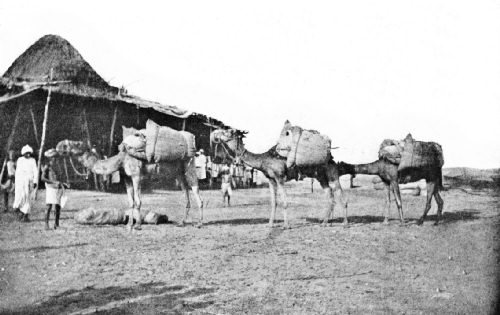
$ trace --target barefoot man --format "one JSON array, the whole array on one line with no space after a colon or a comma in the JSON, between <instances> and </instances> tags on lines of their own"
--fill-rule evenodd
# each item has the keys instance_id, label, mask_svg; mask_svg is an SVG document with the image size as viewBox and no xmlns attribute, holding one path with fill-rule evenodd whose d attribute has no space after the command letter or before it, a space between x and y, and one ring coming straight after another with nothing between
<instances>
[{"instance_id":1,"label":"barefoot man","mask_svg":"<svg viewBox=\"0 0 500 315\"><path fill-rule=\"evenodd\" d=\"M48 149L44 154L48 159L48 163L43 167L42 172L42 179L45 183L46 191L46 200L47 208L45 218L45 229L49 231L49 223L50 213L53 205L55 209L55 216L54 229L57 229L59 226L59 222L61 206L61 198L63 194L65 187L68 187L66 183L61 183L59 176L55 170L55 159L58 153L55 149Z\"/></svg>"}]
</instances>

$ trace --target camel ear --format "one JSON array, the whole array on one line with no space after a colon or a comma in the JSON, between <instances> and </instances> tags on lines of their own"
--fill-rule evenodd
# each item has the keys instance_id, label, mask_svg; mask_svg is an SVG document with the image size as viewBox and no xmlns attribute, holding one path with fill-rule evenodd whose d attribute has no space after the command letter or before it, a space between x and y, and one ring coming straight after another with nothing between
<instances>
[{"instance_id":1,"label":"camel ear","mask_svg":"<svg viewBox=\"0 0 500 315\"><path fill-rule=\"evenodd\" d=\"M287 124L291 124L289 120L287 119L284 124L286 125Z\"/></svg>"}]
</instances>

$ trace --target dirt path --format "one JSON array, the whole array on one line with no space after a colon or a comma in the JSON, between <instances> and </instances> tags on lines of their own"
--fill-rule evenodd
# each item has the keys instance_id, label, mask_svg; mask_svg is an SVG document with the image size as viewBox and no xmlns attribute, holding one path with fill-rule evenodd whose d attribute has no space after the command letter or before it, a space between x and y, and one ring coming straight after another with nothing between
<instances>
[{"instance_id":1,"label":"dirt path","mask_svg":"<svg viewBox=\"0 0 500 315\"><path fill-rule=\"evenodd\" d=\"M341 226L340 212L337 208L333 227L321 228L318 223L324 212L324 196L319 190L311 195L308 182L289 185L291 230L271 229L266 227L268 212L268 189L235 190L234 207L224 208L218 191L202 191L207 206L205 210L205 225L201 230L191 226L179 228L172 224L145 227L142 231L129 233L123 226L77 226L72 219L74 212L87 206L126 207L125 195L88 192L72 192L68 209L62 212L62 229L45 232L42 220L43 205L39 202L35 208L32 223L24 224L15 221L12 214L0 214L0 312L18 314L87 314L91 313L116 314L198 313L203 314L269 314L394 313L421 314L492 313L497 292L499 257L499 198L492 194L472 195L456 190L444 192L445 208L445 222L437 227L427 220L422 228L411 223L402 227L394 219L389 226L383 226L384 192L365 189L348 190L350 227L346 229ZM162 191L144 195L144 208L166 213L174 221L181 219L184 205L182 193ZM415 221L421 214L426 198L404 195L405 216ZM282 214L279 210L277 219L281 224ZM194 208L192 214L197 219L198 213ZM397 215L393 206L392 217Z\"/></svg>"}]
</instances>

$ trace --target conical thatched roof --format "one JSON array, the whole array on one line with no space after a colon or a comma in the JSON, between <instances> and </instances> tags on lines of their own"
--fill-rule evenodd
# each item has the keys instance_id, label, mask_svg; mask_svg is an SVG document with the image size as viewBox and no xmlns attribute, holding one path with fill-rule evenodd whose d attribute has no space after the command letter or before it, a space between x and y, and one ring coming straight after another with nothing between
<instances>
[{"instance_id":1,"label":"conical thatched roof","mask_svg":"<svg viewBox=\"0 0 500 315\"><path fill-rule=\"evenodd\" d=\"M73 84L80 84L106 90L110 87L83 58L77 50L66 40L56 35L46 35L41 38L26 50L22 55L17 58L5 73L3 77L11 80L15 82L25 81L34 82L46 82L51 69L53 69L53 80L58 81L69 81Z\"/></svg>"}]
</instances>

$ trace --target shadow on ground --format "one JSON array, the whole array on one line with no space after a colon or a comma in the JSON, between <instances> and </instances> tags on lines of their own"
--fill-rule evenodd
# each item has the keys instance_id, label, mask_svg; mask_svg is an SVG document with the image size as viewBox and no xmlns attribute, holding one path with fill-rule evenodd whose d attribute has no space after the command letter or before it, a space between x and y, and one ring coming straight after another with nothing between
<instances>
[{"instance_id":1,"label":"shadow on ground","mask_svg":"<svg viewBox=\"0 0 500 315\"><path fill-rule=\"evenodd\" d=\"M184 286L167 286L162 282L150 282L152 283L140 284L130 287L120 287L114 286L97 289L93 287L87 287L81 290L69 290L58 295L50 297L49 299L39 304L31 305L15 309L6 309L0 310L0 314L64 314L81 311L102 314L157 314L161 313L176 314L182 314L204 308L212 304L214 301L206 301L190 302L185 300L214 292L214 288L198 288L188 289Z\"/></svg>"},{"instance_id":2,"label":"shadow on ground","mask_svg":"<svg viewBox=\"0 0 500 315\"><path fill-rule=\"evenodd\" d=\"M464 210L452 212L443 212L443 218L441 223L449 223L459 221L469 221L476 220L480 219L480 211L473 209L464 209ZM381 223L385 220L383 216L378 216L367 215L363 216L348 216L348 223L361 224ZM305 218L307 222L319 224L323 222L323 218ZM343 224L343 218L336 218L327 222L329 223ZM425 221L435 221L437 217L437 214L433 214L426 217ZM405 218L407 222L417 221L417 219Z\"/></svg>"},{"instance_id":3,"label":"shadow on ground","mask_svg":"<svg viewBox=\"0 0 500 315\"><path fill-rule=\"evenodd\" d=\"M269 219L267 218L239 218L237 219L219 220L207 222L206 225L252 225L265 224L269 223ZM274 220L275 225L276 224L283 223L283 220Z\"/></svg>"},{"instance_id":4,"label":"shadow on ground","mask_svg":"<svg viewBox=\"0 0 500 315\"><path fill-rule=\"evenodd\" d=\"M88 243L77 243L79 244L74 244L59 246L42 246L26 248L19 248L4 250L0 250L0 253L4 254L7 253L12 253L27 252L31 251L36 252L42 252L48 250L59 249L75 247L79 247L88 245Z\"/></svg>"}]
</instances>

